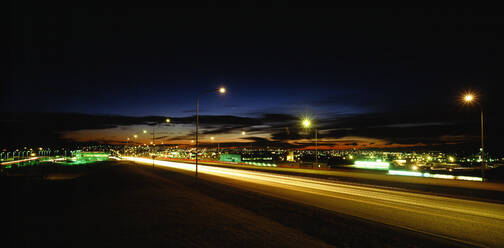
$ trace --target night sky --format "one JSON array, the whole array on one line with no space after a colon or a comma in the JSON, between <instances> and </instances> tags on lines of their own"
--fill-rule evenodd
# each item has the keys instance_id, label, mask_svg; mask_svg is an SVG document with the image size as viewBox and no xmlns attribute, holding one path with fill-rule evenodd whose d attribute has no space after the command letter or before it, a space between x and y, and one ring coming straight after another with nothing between
<instances>
[{"instance_id":1,"label":"night sky","mask_svg":"<svg viewBox=\"0 0 504 248\"><path fill-rule=\"evenodd\" d=\"M501 113L499 84L503 82L504 20L500 12L489 9L314 9L304 9L302 4L295 1L272 4L267 1L226 3L202 1L200 8L165 8L145 9L72 6L38 6L16 3L11 7L10 24L10 66L2 81L2 125L6 137L3 146L84 142L121 143L136 133L140 135L137 143L147 142L151 136L141 134L142 129L151 129L148 123L164 121L164 117L172 117L171 126L159 125L156 143L189 144L194 130L195 100L200 92L224 86L229 90L225 95L209 94L201 95L202 141L210 143L209 136L215 136L219 143L311 145L310 134L300 126L300 118L310 117L318 129L320 142L328 148L404 147L455 148L477 149L479 136L479 110L477 106L464 106L459 99L467 89L477 92L486 112L489 150L496 152L503 137L498 131L504 122Z\"/></svg>"}]
</instances>

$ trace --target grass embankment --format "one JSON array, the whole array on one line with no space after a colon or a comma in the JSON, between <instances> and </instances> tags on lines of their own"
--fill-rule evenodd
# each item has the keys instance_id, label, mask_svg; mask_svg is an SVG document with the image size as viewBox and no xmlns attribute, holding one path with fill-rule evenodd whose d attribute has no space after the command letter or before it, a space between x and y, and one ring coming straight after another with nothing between
<instances>
[{"instance_id":1,"label":"grass embankment","mask_svg":"<svg viewBox=\"0 0 504 248\"><path fill-rule=\"evenodd\" d=\"M327 247L325 243L298 230L287 227L254 213L217 200L199 192L190 186L168 178L159 176L150 170L133 166L128 167L123 164L118 166L96 166L93 171L75 179L38 181L19 176L4 178L3 183L10 188L11 240L11 247L24 247L48 245L52 247L58 246L73 247L151 247L155 246L174 247L246 247Z\"/></svg>"}]
</instances>

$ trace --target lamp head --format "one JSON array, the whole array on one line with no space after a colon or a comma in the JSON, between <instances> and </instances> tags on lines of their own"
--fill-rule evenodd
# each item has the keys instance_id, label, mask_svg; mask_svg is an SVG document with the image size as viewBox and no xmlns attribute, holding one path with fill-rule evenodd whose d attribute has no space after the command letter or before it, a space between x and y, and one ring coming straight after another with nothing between
<instances>
[{"instance_id":1,"label":"lamp head","mask_svg":"<svg viewBox=\"0 0 504 248\"><path fill-rule=\"evenodd\" d=\"M311 123L312 122L308 119L304 119L302 123L304 127L308 128L309 126L310 128Z\"/></svg>"},{"instance_id":2,"label":"lamp head","mask_svg":"<svg viewBox=\"0 0 504 248\"><path fill-rule=\"evenodd\" d=\"M226 88L222 87L218 89L219 93L223 94L226 93Z\"/></svg>"}]
</instances>

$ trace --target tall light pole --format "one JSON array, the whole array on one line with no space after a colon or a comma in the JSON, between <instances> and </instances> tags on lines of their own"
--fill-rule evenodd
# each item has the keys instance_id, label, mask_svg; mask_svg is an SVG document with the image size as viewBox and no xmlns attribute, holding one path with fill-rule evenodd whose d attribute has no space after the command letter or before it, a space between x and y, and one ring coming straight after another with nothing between
<instances>
[{"instance_id":1,"label":"tall light pole","mask_svg":"<svg viewBox=\"0 0 504 248\"><path fill-rule=\"evenodd\" d=\"M138 137L137 133L136 135L135 133L133 136L135 139L135 141ZM137 146L135 149L135 157L137 154ZM135 142L136 144L136 141Z\"/></svg>"},{"instance_id":2,"label":"tall light pole","mask_svg":"<svg viewBox=\"0 0 504 248\"><path fill-rule=\"evenodd\" d=\"M123 154L127 153L126 152L127 147L128 147L130 138L128 136L127 141L126 148L124 149L123 150Z\"/></svg>"},{"instance_id":3,"label":"tall light pole","mask_svg":"<svg viewBox=\"0 0 504 248\"><path fill-rule=\"evenodd\" d=\"M315 128L314 126L315 136L316 153L315 156L315 163L318 165L318 133L316 126ZM311 122L308 118L304 119L302 123L305 128L310 128L311 126ZM313 165L312 166L313 168Z\"/></svg>"},{"instance_id":4,"label":"tall light pole","mask_svg":"<svg viewBox=\"0 0 504 248\"><path fill-rule=\"evenodd\" d=\"M200 93L197 97L196 102L196 129L195 138L196 146L195 166L195 177L197 180L198 176L198 142L199 122L199 99L201 95L208 93L218 92L222 94L226 93L226 89L223 87L221 87L221 88L213 90L208 91L204 91Z\"/></svg>"},{"instance_id":5,"label":"tall light pole","mask_svg":"<svg viewBox=\"0 0 504 248\"><path fill-rule=\"evenodd\" d=\"M162 123L154 123L152 126L152 139L151 144L152 150L154 153L155 139L155 128L161 124ZM154 162L154 159L155 157L153 153L152 156L152 163L153 169L155 164ZM170 118L166 118L165 121L167 124L171 122L171 120ZM147 130L143 130L143 133L147 133Z\"/></svg>"},{"instance_id":6,"label":"tall light pole","mask_svg":"<svg viewBox=\"0 0 504 248\"><path fill-rule=\"evenodd\" d=\"M217 152L216 152L218 155L219 151L220 143L218 142L217 141L218 146L217 147ZM215 137L211 136L213 137L209 138L213 141L215 140Z\"/></svg>"},{"instance_id":7,"label":"tall light pole","mask_svg":"<svg viewBox=\"0 0 504 248\"><path fill-rule=\"evenodd\" d=\"M485 164L484 151L485 153L484 144L484 113L482 104L477 100L475 95L471 93L467 93L463 98L463 99L466 103L470 103L475 102L479 105L480 109L480 116L481 126L480 124L481 132L481 172L482 178L484 181L485 173Z\"/></svg>"}]
</instances>

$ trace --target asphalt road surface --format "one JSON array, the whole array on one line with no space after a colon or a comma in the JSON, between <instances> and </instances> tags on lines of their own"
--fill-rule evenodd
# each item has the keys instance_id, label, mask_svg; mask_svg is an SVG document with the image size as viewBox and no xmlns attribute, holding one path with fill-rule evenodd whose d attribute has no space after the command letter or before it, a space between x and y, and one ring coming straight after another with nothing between
<instances>
[{"instance_id":1,"label":"asphalt road surface","mask_svg":"<svg viewBox=\"0 0 504 248\"><path fill-rule=\"evenodd\" d=\"M486 247L504 247L504 204L485 202L401 191L370 186L352 185L321 179L236 169L199 165L199 178L224 184L284 199L374 221L465 243L471 245ZM190 173L194 171L194 165L190 164L155 160L154 164L158 167L166 167L178 169ZM126 159L152 166L152 159L128 157Z\"/></svg>"}]
</instances>

